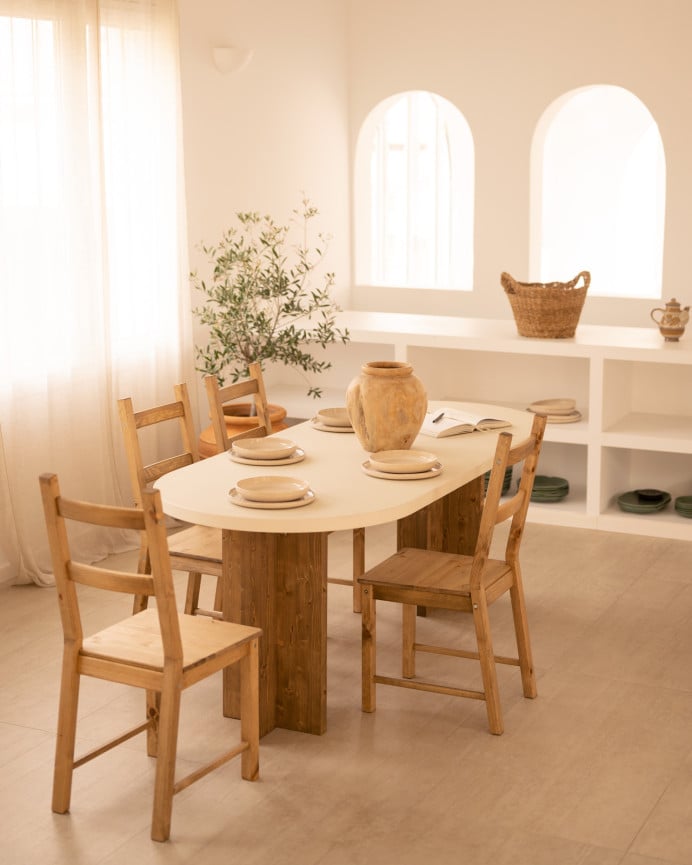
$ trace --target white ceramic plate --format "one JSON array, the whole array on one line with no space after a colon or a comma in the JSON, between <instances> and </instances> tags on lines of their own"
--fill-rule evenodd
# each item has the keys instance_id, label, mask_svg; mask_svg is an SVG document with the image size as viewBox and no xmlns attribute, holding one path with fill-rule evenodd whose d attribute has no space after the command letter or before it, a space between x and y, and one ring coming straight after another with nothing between
<instances>
[{"instance_id":1,"label":"white ceramic plate","mask_svg":"<svg viewBox=\"0 0 692 865\"><path fill-rule=\"evenodd\" d=\"M545 414L547 423L572 423L581 420L582 415L577 409L567 413L553 414L550 413L546 414L545 411L536 411L532 409L528 410L538 414Z\"/></svg>"},{"instance_id":2,"label":"white ceramic plate","mask_svg":"<svg viewBox=\"0 0 692 865\"><path fill-rule=\"evenodd\" d=\"M315 418L313 418L311 422L312 426L317 430L335 433L354 433L354 430L352 426L347 427L330 425L322 423Z\"/></svg>"},{"instance_id":3,"label":"white ceramic plate","mask_svg":"<svg viewBox=\"0 0 692 865\"><path fill-rule=\"evenodd\" d=\"M310 490L307 481L289 477L277 476L259 476L237 480L235 488L246 500L264 502L287 502L300 499Z\"/></svg>"},{"instance_id":4,"label":"white ceramic plate","mask_svg":"<svg viewBox=\"0 0 692 865\"><path fill-rule=\"evenodd\" d=\"M285 438L271 436L243 439L232 444L231 448L233 455L248 459L263 459L268 460L289 458L296 450L297 446L295 442Z\"/></svg>"},{"instance_id":5,"label":"white ceramic plate","mask_svg":"<svg viewBox=\"0 0 692 865\"><path fill-rule=\"evenodd\" d=\"M433 453L411 449L399 449L378 452L369 455L369 464L374 470L391 473L416 473L430 470L438 461L438 457Z\"/></svg>"},{"instance_id":6,"label":"white ceramic plate","mask_svg":"<svg viewBox=\"0 0 692 865\"><path fill-rule=\"evenodd\" d=\"M241 507L259 509L285 509L302 507L311 503L316 499L316 495L312 490L308 490L306 494L300 498L296 500L277 502L264 502L249 500L240 495L234 487L229 493L229 499L232 503Z\"/></svg>"},{"instance_id":7,"label":"white ceramic plate","mask_svg":"<svg viewBox=\"0 0 692 865\"><path fill-rule=\"evenodd\" d=\"M442 465L438 463L428 470L409 473L382 472L375 469L370 465L370 461L368 460L362 463L362 469L368 476L391 480L419 480L431 478L438 476L442 471Z\"/></svg>"},{"instance_id":8,"label":"white ceramic plate","mask_svg":"<svg viewBox=\"0 0 692 865\"><path fill-rule=\"evenodd\" d=\"M279 466L292 464L300 462L305 459L305 450L298 446L292 455L288 457L276 459L268 459L246 458L238 456L230 450L228 452L230 459L234 462L241 464L259 466Z\"/></svg>"},{"instance_id":9,"label":"white ceramic plate","mask_svg":"<svg viewBox=\"0 0 692 865\"><path fill-rule=\"evenodd\" d=\"M346 408L326 408L318 411L315 417L316 421L327 426L346 427L351 427L352 425Z\"/></svg>"}]
</instances>

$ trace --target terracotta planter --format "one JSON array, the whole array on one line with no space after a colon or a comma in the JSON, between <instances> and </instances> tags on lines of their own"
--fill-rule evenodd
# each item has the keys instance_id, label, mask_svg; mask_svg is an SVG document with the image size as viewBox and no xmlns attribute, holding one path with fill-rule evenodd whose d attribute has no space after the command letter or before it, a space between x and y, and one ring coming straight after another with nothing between
<instances>
[{"instance_id":1,"label":"terracotta planter","mask_svg":"<svg viewBox=\"0 0 692 865\"><path fill-rule=\"evenodd\" d=\"M257 417L249 415L252 409L252 403L239 403L225 407L224 412L226 416L226 426L228 435L232 436L258 425ZM200 456L204 458L215 455L217 450L213 429L210 425L201 433L198 444ZM268 404L269 414L272 426L272 432L280 431L287 428L287 424L283 423L287 413L286 409L281 406L273 404Z\"/></svg>"},{"instance_id":2,"label":"terracotta planter","mask_svg":"<svg viewBox=\"0 0 692 865\"><path fill-rule=\"evenodd\" d=\"M427 407L427 394L421 381L414 375L412 365L406 362L386 361L377 361L364 364L359 375L349 385L346 395L347 410L356 435L362 447L370 453L386 450L410 448L421 428Z\"/></svg>"}]
</instances>

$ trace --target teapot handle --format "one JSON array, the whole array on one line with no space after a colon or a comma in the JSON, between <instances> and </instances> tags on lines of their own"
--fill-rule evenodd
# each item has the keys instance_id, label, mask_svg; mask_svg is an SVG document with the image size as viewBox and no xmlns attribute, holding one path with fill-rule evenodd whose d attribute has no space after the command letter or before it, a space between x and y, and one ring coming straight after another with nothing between
<instances>
[{"instance_id":1,"label":"teapot handle","mask_svg":"<svg viewBox=\"0 0 692 865\"><path fill-rule=\"evenodd\" d=\"M655 317L654 313L660 313L665 314L665 310L660 308L656 308L652 310L651 309L650 316L655 323L660 326L660 321Z\"/></svg>"}]
</instances>

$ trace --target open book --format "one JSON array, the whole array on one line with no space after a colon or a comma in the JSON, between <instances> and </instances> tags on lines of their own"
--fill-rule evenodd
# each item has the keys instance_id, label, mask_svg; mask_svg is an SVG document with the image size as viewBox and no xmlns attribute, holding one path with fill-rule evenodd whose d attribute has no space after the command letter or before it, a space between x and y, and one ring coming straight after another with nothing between
<instances>
[{"instance_id":1,"label":"open book","mask_svg":"<svg viewBox=\"0 0 692 865\"><path fill-rule=\"evenodd\" d=\"M512 423L503 419L490 418L456 409L442 407L438 409L430 409L426 414L420 433L429 436L438 438L473 432L475 430L489 430L510 427Z\"/></svg>"}]
</instances>

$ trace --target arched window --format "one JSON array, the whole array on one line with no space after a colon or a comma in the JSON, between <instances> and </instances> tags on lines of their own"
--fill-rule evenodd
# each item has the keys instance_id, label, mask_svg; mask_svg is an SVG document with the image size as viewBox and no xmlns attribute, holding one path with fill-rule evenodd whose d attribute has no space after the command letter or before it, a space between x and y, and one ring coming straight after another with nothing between
<instances>
[{"instance_id":1,"label":"arched window","mask_svg":"<svg viewBox=\"0 0 692 865\"><path fill-rule=\"evenodd\" d=\"M665 157L658 127L649 111L635 95L621 87L601 85L585 87L566 94L549 107L536 126L531 155L531 278L541 281L566 280L582 270L590 270L592 278L589 294L613 297L653 298L661 296L665 197Z\"/></svg>"},{"instance_id":2,"label":"arched window","mask_svg":"<svg viewBox=\"0 0 692 865\"><path fill-rule=\"evenodd\" d=\"M363 123L357 144L355 161L356 281L360 284L406 287L471 289L473 273L473 228L474 150L470 128L462 114L447 100L430 92L412 91L391 97L376 106Z\"/></svg>"}]
</instances>

